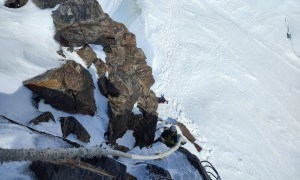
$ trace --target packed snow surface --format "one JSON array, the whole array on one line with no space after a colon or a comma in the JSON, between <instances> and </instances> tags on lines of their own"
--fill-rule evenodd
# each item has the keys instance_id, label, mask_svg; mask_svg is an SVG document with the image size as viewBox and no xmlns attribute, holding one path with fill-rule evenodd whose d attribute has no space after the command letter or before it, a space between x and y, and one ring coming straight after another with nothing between
<instances>
[{"instance_id":1,"label":"packed snow surface","mask_svg":"<svg viewBox=\"0 0 300 180\"><path fill-rule=\"evenodd\" d=\"M251 0L164 0L98 0L105 11L111 15L114 20L122 22L136 35L138 46L143 49L147 57L147 63L152 67L156 82L152 88L159 95L164 94L169 103L159 105L159 116L167 122L179 121L187 125L204 149L198 154L189 142L185 146L199 157L211 161L223 179L297 179L300 175L300 113L299 109L300 101L300 0L271 0L267 1ZM31 105L31 92L22 85L23 81L63 64L66 59L58 55L59 45L53 38L55 29L51 17L52 9L40 10L30 0L24 7L17 9L4 8L4 0L0 0L0 114L27 125L29 121L41 113ZM49 140L49 147L39 136L14 125L0 124L0 147L9 148L39 148L65 146L62 142ZM91 142L83 145L87 147L102 144L108 123L106 98L102 96L96 86L95 94L98 111L94 117L79 115L75 116L91 135ZM176 153L163 161L153 161L156 165L170 169L171 176L176 179L194 179L198 176L188 165L180 155ZM1 177L7 179L29 179L32 175L28 170L28 162L6 163L0 166ZM51 122L33 127L60 137L61 133L59 122ZM164 145L156 143L151 149L134 148L130 152L150 154L162 150ZM39 111L51 111L56 119L70 114L59 111L41 102ZM143 178L146 174L138 174L140 167L132 166L133 161L121 159L133 174ZM62 48L68 59L72 59L86 67L76 53L72 53ZM98 56L105 62L105 56L100 46L92 45ZM88 68L95 83L97 78L95 66ZM133 142L129 132L122 140L122 144ZM75 136L69 135L68 139L78 142ZM287 38L287 32L291 32L291 39Z\"/></svg>"},{"instance_id":2,"label":"packed snow surface","mask_svg":"<svg viewBox=\"0 0 300 180\"><path fill-rule=\"evenodd\" d=\"M213 163L223 179L297 179L300 175L300 77L300 0L271 0L267 1L253 0L148 0L99 0L103 7L115 20L125 23L128 28L137 35L138 46L143 49L148 59L148 64L152 67L156 82L152 89L159 95L163 93L170 104L159 105L159 115L165 119L170 117L187 124L204 149L197 155L203 159L207 159ZM291 33L291 39L287 38L288 27Z\"/></svg>"}]
</instances>

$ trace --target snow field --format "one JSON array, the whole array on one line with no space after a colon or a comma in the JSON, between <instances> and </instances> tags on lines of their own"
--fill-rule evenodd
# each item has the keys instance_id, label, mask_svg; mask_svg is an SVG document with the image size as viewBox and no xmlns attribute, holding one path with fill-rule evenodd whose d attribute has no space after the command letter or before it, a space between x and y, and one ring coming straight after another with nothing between
<instances>
[{"instance_id":1,"label":"snow field","mask_svg":"<svg viewBox=\"0 0 300 180\"><path fill-rule=\"evenodd\" d=\"M300 175L300 127L298 106L300 101L300 46L299 42L300 22L300 2L296 0L274 0L270 1L248 0L169 0L163 1L153 0L149 1L135 0L99 0L104 10L110 14L114 20L122 22L136 35L138 45L146 53L148 65L152 66L156 84L151 88L159 95L163 93L170 104L159 105L159 114L162 119L168 120L173 119L184 123L196 137L203 149L199 155L190 144L185 145L199 157L211 161L223 179L297 179ZM53 40L54 28L51 17L51 10L40 10L30 1L21 9L10 9L3 6L5 0L0 0L0 108L0 114L25 124L39 114L31 104L31 92L21 85L23 81L42 73L51 68L59 67L63 62L58 60L63 58L56 53L60 46ZM106 130L108 119L106 113L106 100L99 92L96 85L95 90L98 111L95 117L79 115L74 116L79 120L92 136L90 143L84 145L88 147L100 144L104 141L103 134ZM1 147L38 147L35 135L31 135L19 128L1 125ZM192 169L186 169L186 164L177 154L162 161L153 161L159 166L169 168L174 179L197 178ZM14 178L28 178L24 169L24 162L6 164L0 167L1 174L9 179ZM36 126L37 129L61 136L59 122L51 123ZM69 116L70 114L55 110L41 101L40 111L52 111L56 119L62 116ZM164 145L155 144L152 149L142 149L134 148L131 152L150 153L162 150ZM85 66L76 53L71 53L63 49L68 57ZM143 174L138 175L138 167L133 167L132 162L125 160L131 172L143 178ZM101 47L95 46L98 57L105 61ZM92 66L89 70L95 83L97 77L95 73L96 69ZM19 145L15 140L23 136L27 138ZM292 35L291 39L286 38L288 25ZM71 134L68 138L78 142ZM175 166L183 167L175 172Z\"/></svg>"},{"instance_id":2,"label":"snow field","mask_svg":"<svg viewBox=\"0 0 300 180\"><path fill-rule=\"evenodd\" d=\"M177 0L161 1L156 0L146 1L124 1L133 5L127 5L138 9L131 9L131 12L141 12L135 17L136 21L129 22L120 15L128 14L126 10L110 1L102 8L118 21L124 22L129 29L137 35L137 39L147 38L145 41L138 41L138 45L144 49L148 60L148 64L152 66L156 82L152 89L159 95L163 93L170 103L158 106L160 116L166 118L170 117L186 124L192 131L204 149L198 156L203 159L207 159L212 162L219 171L222 179L296 179L300 174L300 154L298 150L300 146L300 127L298 106L300 101L300 66L298 39L300 23L300 2L295 0L281 1L277 0L267 1L250 1L246 0L238 1ZM292 35L291 40L286 37L288 24ZM110 11L112 6L116 6L114 11Z\"/></svg>"}]
</instances>

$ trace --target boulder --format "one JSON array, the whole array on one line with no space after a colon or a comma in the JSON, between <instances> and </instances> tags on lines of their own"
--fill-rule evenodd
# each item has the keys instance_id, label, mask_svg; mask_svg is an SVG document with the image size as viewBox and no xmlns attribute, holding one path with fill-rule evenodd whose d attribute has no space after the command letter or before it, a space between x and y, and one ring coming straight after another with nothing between
<instances>
[{"instance_id":1,"label":"boulder","mask_svg":"<svg viewBox=\"0 0 300 180\"><path fill-rule=\"evenodd\" d=\"M35 174L36 178L38 179L59 180L65 180L70 179L74 180L89 179L113 180L114 180L118 179L114 175L110 174L99 168L97 168L93 166L86 163L80 162L74 160L71 160L67 161L58 161L54 162L38 161L33 161L29 167Z\"/></svg>"},{"instance_id":2,"label":"boulder","mask_svg":"<svg viewBox=\"0 0 300 180\"><path fill-rule=\"evenodd\" d=\"M38 6L39 8L43 9L50 8L54 8L55 6L64 2L68 0L32 0L34 4Z\"/></svg>"},{"instance_id":3,"label":"boulder","mask_svg":"<svg viewBox=\"0 0 300 180\"><path fill-rule=\"evenodd\" d=\"M36 125L42 122L49 122L51 119L54 123L55 121L53 114L51 112L47 111L48 112L45 112L41 114L35 118L30 121L29 123L33 123L31 124Z\"/></svg>"},{"instance_id":4,"label":"boulder","mask_svg":"<svg viewBox=\"0 0 300 180\"><path fill-rule=\"evenodd\" d=\"M22 7L27 4L28 0L6 0L4 5L7 7L12 8L18 8Z\"/></svg>"},{"instance_id":5,"label":"boulder","mask_svg":"<svg viewBox=\"0 0 300 180\"><path fill-rule=\"evenodd\" d=\"M63 134L63 138L65 138L71 133L77 136L77 140L78 139L86 143L90 142L90 135L85 128L81 125L77 119L71 116L67 117L62 117L58 119L60 119L62 134Z\"/></svg>"},{"instance_id":6,"label":"boulder","mask_svg":"<svg viewBox=\"0 0 300 180\"><path fill-rule=\"evenodd\" d=\"M85 62L88 68L92 65L93 62L97 60L97 56L96 54L91 47L87 44L85 44L82 48L77 51L77 53Z\"/></svg>"},{"instance_id":7,"label":"boulder","mask_svg":"<svg viewBox=\"0 0 300 180\"><path fill-rule=\"evenodd\" d=\"M177 150L180 152L185 155L190 163L199 173L202 177L202 179L207 180L211 180L210 176L208 175L206 170L205 169L202 165L200 161L197 157L197 156L191 153L187 150L184 148L181 147Z\"/></svg>"},{"instance_id":8,"label":"boulder","mask_svg":"<svg viewBox=\"0 0 300 180\"><path fill-rule=\"evenodd\" d=\"M94 87L92 78L89 72L85 69L79 64L72 60L68 60L62 67L50 70L45 73L30 79L23 82L24 85L45 100L45 103L49 104L53 107L59 110L74 114L77 113L92 115L95 115L96 107L94 97Z\"/></svg>"},{"instance_id":9,"label":"boulder","mask_svg":"<svg viewBox=\"0 0 300 180\"><path fill-rule=\"evenodd\" d=\"M146 168L148 172L148 177L146 178L151 179L172 179L172 178L169 172L166 170L158 166L152 164L148 164L147 163Z\"/></svg>"},{"instance_id":10,"label":"boulder","mask_svg":"<svg viewBox=\"0 0 300 180\"><path fill-rule=\"evenodd\" d=\"M112 174L118 179L123 180L129 179L129 177L132 179L137 179L133 177L126 172L127 169L125 165L111 158L107 157L102 157L98 158L92 158L88 159L86 158L81 160L84 162L92 165L98 168L102 169L106 172L110 174Z\"/></svg>"},{"instance_id":11,"label":"boulder","mask_svg":"<svg viewBox=\"0 0 300 180\"><path fill-rule=\"evenodd\" d=\"M88 0L90 1L82 0L75 1L67 1L61 5L54 11L52 15L55 27L56 27L55 39L63 46L71 46L75 47L77 46L81 46L87 43L92 44L111 45L116 44L111 24L107 21L107 15L103 11L99 4L96 0Z\"/></svg>"}]
</instances>

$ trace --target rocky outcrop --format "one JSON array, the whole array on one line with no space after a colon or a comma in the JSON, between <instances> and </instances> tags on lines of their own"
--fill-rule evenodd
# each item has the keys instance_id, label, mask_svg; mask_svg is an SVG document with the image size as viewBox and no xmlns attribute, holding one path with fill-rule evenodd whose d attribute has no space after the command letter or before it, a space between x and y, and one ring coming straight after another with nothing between
<instances>
[{"instance_id":1,"label":"rocky outcrop","mask_svg":"<svg viewBox=\"0 0 300 180\"><path fill-rule=\"evenodd\" d=\"M109 100L110 114L109 132L110 134L109 139L112 143L118 138L122 137L125 132L129 129L134 131L133 135L135 136L136 141L136 145L143 146L148 146L153 142L157 119L157 112L156 114L158 103L155 94L150 89L154 82L154 79L152 75L152 69L147 65L145 56L142 50L136 47L135 35L129 32L123 24L115 22L109 18L108 18L113 27L114 32L117 45L104 48L106 55L106 63L109 76L107 86L106 85ZM132 113L133 106L137 102L139 108L143 115L136 115ZM121 119L123 126L119 126Z\"/></svg>"},{"instance_id":2,"label":"rocky outcrop","mask_svg":"<svg viewBox=\"0 0 300 180\"><path fill-rule=\"evenodd\" d=\"M31 124L36 125L42 122L49 122L51 119L54 123L55 121L53 114L51 112L47 111L48 112L45 112L41 114L35 118L30 121L29 123L33 123Z\"/></svg>"},{"instance_id":3,"label":"rocky outcrop","mask_svg":"<svg viewBox=\"0 0 300 180\"><path fill-rule=\"evenodd\" d=\"M148 164L147 163L146 168L148 172L148 174L147 178L150 179L172 179L172 178L169 172L166 170L158 166L152 164Z\"/></svg>"},{"instance_id":4,"label":"rocky outcrop","mask_svg":"<svg viewBox=\"0 0 300 180\"><path fill-rule=\"evenodd\" d=\"M90 165L86 163L74 161L75 160L71 160L67 161L57 162L33 161L32 163L29 167L35 174L36 178L38 179L59 180L65 180L70 179L74 180L89 179L113 180L114 180L118 179L113 175L108 173L103 170Z\"/></svg>"},{"instance_id":5,"label":"rocky outcrop","mask_svg":"<svg viewBox=\"0 0 300 180\"><path fill-rule=\"evenodd\" d=\"M111 45L116 44L116 40L115 40L111 25L108 21L107 16L103 11L99 4L96 0L78 0L76 1L68 1L59 6L59 8L54 11L52 15L56 29L56 33L54 38L63 46L70 46L74 47L77 46L81 46L87 43L90 44L94 44Z\"/></svg>"},{"instance_id":6,"label":"rocky outcrop","mask_svg":"<svg viewBox=\"0 0 300 180\"><path fill-rule=\"evenodd\" d=\"M97 61L97 57L96 54L91 47L87 44L85 44L82 48L77 51L77 53L85 62L88 68L91 66L94 61Z\"/></svg>"},{"instance_id":7,"label":"rocky outcrop","mask_svg":"<svg viewBox=\"0 0 300 180\"><path fill-rule=\"evenodd\" d=\"M111 158L107 157L100 157L100 158L82 159L83 162L90 164L98 168L102 169L106 172L110 174L112 174L118 179L122 180L131 179L136 179L131 175L126 172L126 168L127 169L125 165Z\"/></svg>"},{"instance_id":8,"label":"rocky outcrop","mask_svg":"<svg viewBox=\"0 0 300 180\"><path fill-rule=\"evenodd\" d=\"M68 0L32 0L34 4L38 6L39 8L43 9L50 8L54 8L55 6L64 2Z\"/></svg>"},{"instance_id":9,"label":"rocky outcrop","mask_svg":"<svg viewBox=\"0 0 300 180\"><path fill-rule=\"evenodd\" d=\"M201 164L200 160L195 155L191 153L187 150L184 148L180 147L178 151L184 154L187 158L190 163L199 173L202 177L202 179L207 180L211 180L210 176L207 173L205 169Z\"/></svg>"},{"instance_id":10,"label":"rocky outcrop","mask_svg":"<svg viewBox=\"0 0 300 180\"><path fill-rule=\"evenodd\" d=\"M109 130L109 141L114 144L116 139L122 137L125 132L129 129L134 131L134 135L136 139L136 145L143 146L148 146L153 142L157 118L157 99L154 93L150 89L154 82L152 74L152 69L147 65L145 56L142 50L136 47L136 42L135 35L129 32L127 28L122 24L114 21L106 14L105 14L96 0L83 1L79 0L77 1L69 1L62 4L58 9L53 12L53 18L56 29L55 39L63 46L81 46L87 44L99 44L103 46L106 54L105 64L99 60L95 62L98 72L99 79L98 84L103 94L109 98L109 113L110 117ZM132 113L133 105L137 102L142 114L137 116ZM108 76L105 75L107 71Z\"/></svg>"},{"instance_id":11,"label":"rocky outcrop","mask_svg":"<svg viewBox=\"0 0 300 180\"><path fill-rule=\"evenodd\" d=\"M24 6L29 1L27 0L6 0L4 5L7 7L12 8L19 8Z\"/></svg>"},{"instance_id":12,"label":"rocky outcrop","mask_svg":"<svg viewBox=\"0 0 300 180\"><path fill-rule=\"evenodd\" d=\"M199 152L203 149L194 141L196 141L195 137L191 134L189 130L183 123L177 122L176 123L176 124L180 129L183 135L193 144L194 144L194 145L198 152Z\"/></svg>"},{"instance_id":13,"label":"rocky outcrop","mask_svg":"<svg viewBox=\"0 0 300 180\"><path fill-rule=\"evenodd\" d=\"M28 80L24 81L24 85L45 100L45 103L49 104L53 107L60 110L70 113L78 113L91 115L95 115L96 107L94 97L94 87L92 78L89 72L79 64L74 61L69 60L62 67L55 69L50 70L43 74L35 77Z\"/></svg>"},{"instance_id":14,"label":"rocky outcrop","mask_svg":"<svg viewBox=\"0 0 300 180\"><path fill-rule=\"evenodd\" d=\"M77 140L78 139L86 143L90 142L90 135L85 128L81 125L77 119L71 116L67 117L62 117L60 118L61 128L63 136L63 138L66 138L71 133L77 136Z\"/></svg>"}]
</instances>

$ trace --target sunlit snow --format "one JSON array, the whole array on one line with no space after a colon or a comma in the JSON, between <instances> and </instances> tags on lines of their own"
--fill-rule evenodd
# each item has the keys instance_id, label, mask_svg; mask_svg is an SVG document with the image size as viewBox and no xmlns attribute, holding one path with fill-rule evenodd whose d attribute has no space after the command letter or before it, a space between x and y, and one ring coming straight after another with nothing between
<instances>
[{"instance_id":1,"label":"sunlit snow","mask_svg":"<svg viewBox=\"0 0 300 180\"><path fill-rule=\"evenodd\" d=\"M153 69L155 83L152 88L158 96L164 94L169 104L159 104L159 117L168 122L182 122L189 128L203 149L199 154L189 142L185 147L202 159L210 160L223 179L297 179L300 175L300 61L300 0L271 0L267 1L255 0L165 0L98 0L104 9L114 20L124 23L137 36L137 45L142 48L147 57L147 62ZM23 81L63 64L66 59L56 53L60 48L53 38L55 30L51 16L52 9L40 10L30 0L24 7L17 9L4 8L4 0L0 0L0 114L27 125L29 121L44 111L51 111L56 119L71 115L57 110L41 102L39 112L31 105L31 91L21 85ZM101 95L96 84L94 93L97 105L97 114L93 117L81 115L74 115L91 135L91 143L81 145L88 147L101 144L108 126L107 107L107 99ZM47 147L46 141L37 141L40 137L14 125L0 124L0 147L9 148ZM198 175L193 168L186 169L188 164L180 154L175 154L162 161L150 162L169 169L173 179L196 179ZM33 175L27 170L28 162L6 163L0 166L1 177L8 179L29 179ZM59 122L51 122L33 127L60 137L61 133ZM132 153L152 154L167 147L157 142L151 149L137 147L131 150ZM132 165L136 161L121 159L128 167L128 171L141 179L146 175L138 173L145 167ZM62 48L68 59L72 59L86 67L84 63L75 52L71 53L67 49ZM98 56L105 62L105 56L100 46L92 46ZM88 70L92 75L95 85L97 80L96 67L92 66ZM50 147L64 146L59 142L48 142ZM69 135L69 139L80 143L75 136ZM287 38L287 32L291 32L291 39Z\"/></svg>"}]
</instances>

